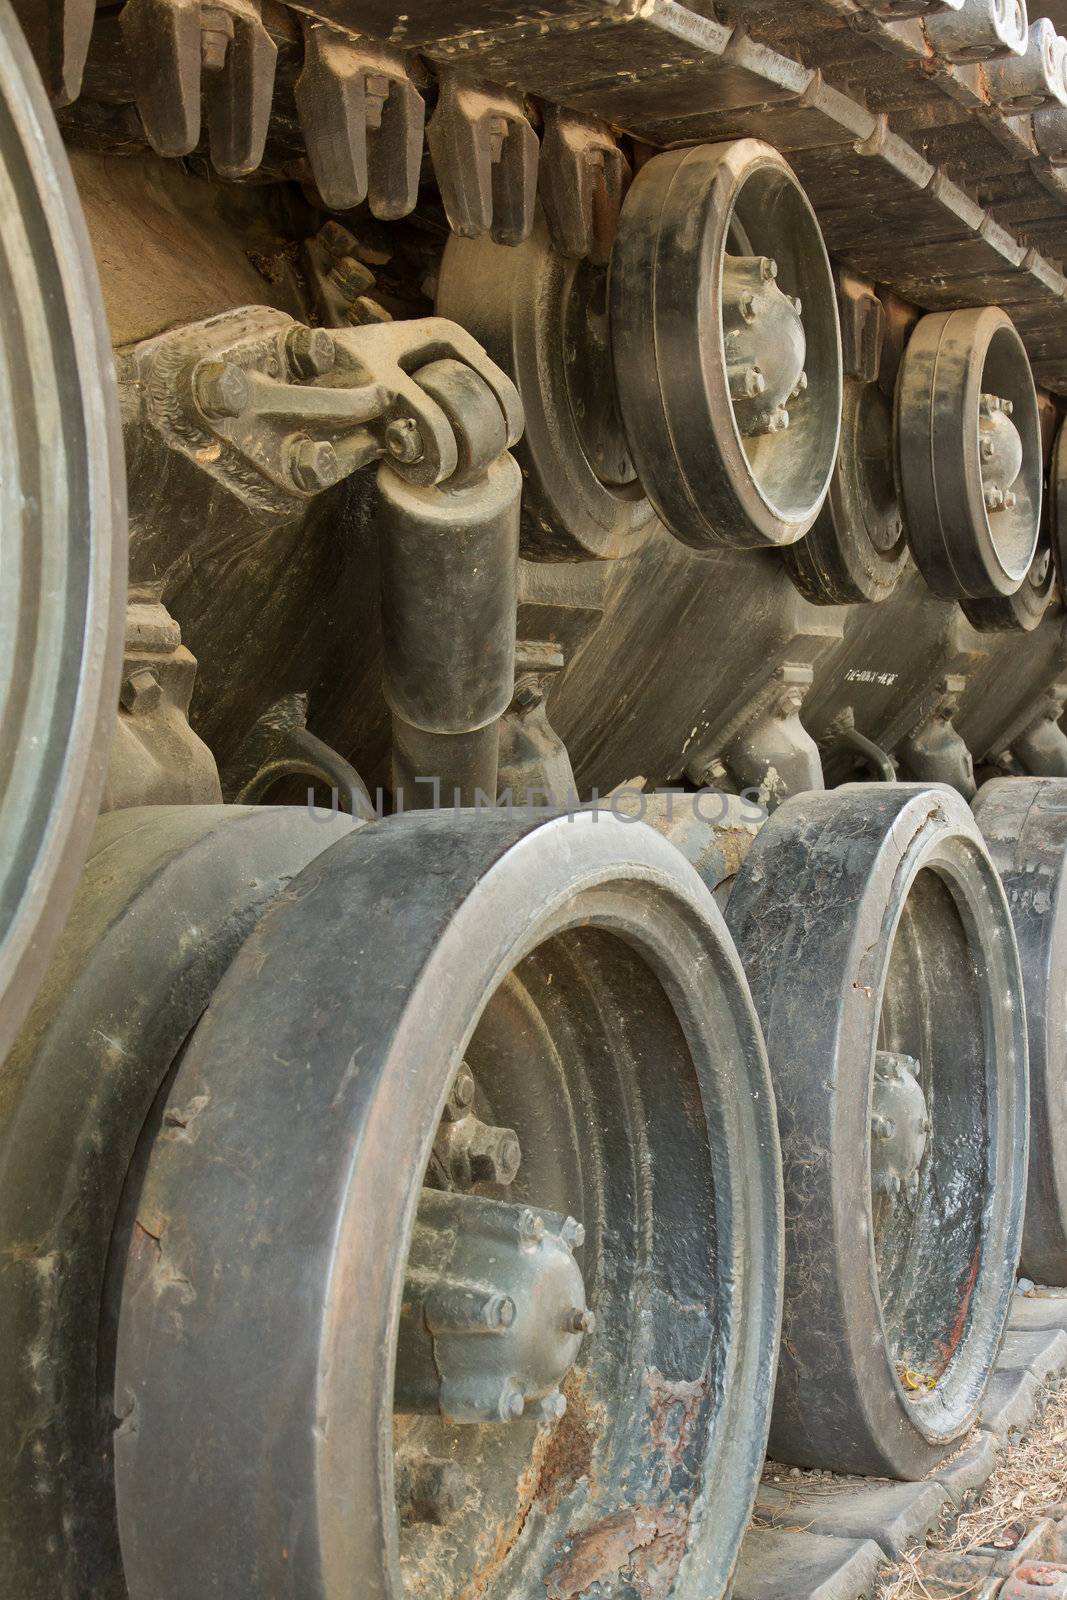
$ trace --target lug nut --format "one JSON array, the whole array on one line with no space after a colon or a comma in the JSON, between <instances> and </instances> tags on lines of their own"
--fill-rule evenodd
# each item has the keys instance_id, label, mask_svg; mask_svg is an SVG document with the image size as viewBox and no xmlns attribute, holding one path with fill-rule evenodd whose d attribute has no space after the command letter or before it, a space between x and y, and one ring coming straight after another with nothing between
<instances>
[{"instance_id":1,"label":"lug nut","mask_svg":"<svg viewBox=\"0 0 1067 1600\"><path fill-rule=\"evenodd\" d=\"M788 430L790 423L790 417L788 412L784 407L780 407L770 414L768 421L768 431L773 434Z\"/></svg>"},{"instance_id":2,"label":"lug nut","mask_svg":"<svg viewBox=\"0 0 1067 1600\"><path fill-rule=\"evenodd\" d=\"M545 1230L544 1218L527 1207L520 1215L517 1221L517 1230L520 1241L524 1244L538 1244L542 1240Z\"/></svg>"},{"instance_id":3,"label":"lug nut","mask_svg":"<svg viewBox=\"0 0 1067 1600\"><path fill-rule=\"evenodd\" d=\"M517 1421L521 1419L524 1413L525 1405L524 1397L516 1388L508 1387L502 1392L498 1407L498 1413L502 1421Z\"/></svg>"},{"instance_id":4,"label":"lug nut","mask_svg":"<svg viewBox=\"0 0 1067 1600\"><path fill-rule=\"evenodd\" d=\"M289 330L285 343L286 359L293 377L308 379L323 375L334 368L336 360L336 347L332 336L327 329L296 326Z\"/></svg>"},{"instance_id":5,"label":"lug nut","mask_svg":"<svg viewBox=\"0 0 1067 1600\"><path fill-rule=\"evenodd\" d=\"M579 1248L584 1244L585 1236L585 1230L583 1225L572 1217L566 1217L560 1231L560 1238L567 1247L572 1250Z\"/></svg>"},{"instance_id":6,"label":"lug nut","mask_svg":"<svg viewBox=\"0 0 1067 1600\"><path fill-rule=\"evenodd\" d=\"M802 301L799 297L795 297L792 301L793 307L798 317L802 316L803 308Z\"/></svg>"},{"instance_id":7,"label":"lug nut","mask_svg":"<svg viewBox=\"0 0 1067 1600\"><path fill-rule=\"evenodd\" d=\"M388 452L392 458L402 464L411 465L421 460L425 452L421 433L418 425L412 418L396 418L388 424L385 430L385 441Z\"/></svg>"},{"instance_id":8,"label":"lug nut","mask_svg":"<svg viewBox=\"0 0 1067 1600\"><path fill-rule=\"evenodd\" d=\"M891 1138L895 1131L895 1125L891 1118L878 1114L874 1114L871 1119L871 1131L873 1137L883 1139Z\"/></svg>"},{"instance_id":9,"label":"lug nut","mask_svg":"<svg viewBox=\"0 0 1067 1600\"><path fill-rule=\"evenodd\" d=\"M760 270L761 278L765 281L772 281L776 279L779 271L777 262L774 259L766 257L760 257Z\"/></svg>"},{"instance_id":10,"label":"lug nut","mask_svg":"<svg viewBox=\"0 0 1067 1600\"><path fill-rule=\"evenodd\" d=\"M195 368L192 385L194 398L198 409L209 419L235 418L243 413L250 401L250 387L248 377L243 369L230 362L205 360Z\"/></svg>"},{"instance_id":11,"label":"lug nut","mask_svg":"<svg viewBox=\"0 0 1067 1600\"><path fill-rule=\"evenodd\" d=\"M567 1409L567 1400L564 1394L558 1389L543 1398L540 1404L540 1411L543 1418L551 1422L559 1422L566 1413Z\"/></svg>"},{"instance_id":12,"label":"lug nut","mask_svg":"<svg viewBox=\"0 0 1067 1600\"><path fill-rule=\"evenodd\" d=\"M1007 490L1004 494L1003 505L1004 509L1009 510L1014 509L1017 503L1017 498L1015 494L1012 490Z\"/></svg>"},{"instance_id":13,"label":"lug nut","mask_svg":"<svg viewBox=\"0 0 1067 1600\"><path fill-rule=\"evenodd\" d=\"M990 512L994 512L1002 508L1004 504L1004 497L1003 493L998 486L993 485L986 489L984 498L986 507Z\"/></svg>"},{"instance_id":14,"label":"lug nut","mask_svg":"<svg viewBox=\"0 0 1067 1600\"><path fill-rule=\"evenodd\" d=\"M738 304L740 313L746 322L752 322L755 318L756 312L755 295L747 290L742 292Z\"/></svg>"},{"instance_id":15,"label":"lug nut","mask_svg":"<svg viewBox=\"0 0 1067 1600\"><path fill-rule=\"evenodd\" d=\"M568 1333L586 1335L592 1334L595 1328L595 1315L587 1309L574 1309L566 1325Z\"/></svg>"},{"instance_id":16,"label":"lug nut","mask_svg":"<svg viewBox=\"0 0 1067 1600\"><path fill-rule=\"evenodd\" d=\"M290 473L296 486L305 493L314 494L329 488L338 482L341 476L341 466L333 446L329 442L303 438L294 442L291 448L289 460Z\"/></svg>"}]
</instances>

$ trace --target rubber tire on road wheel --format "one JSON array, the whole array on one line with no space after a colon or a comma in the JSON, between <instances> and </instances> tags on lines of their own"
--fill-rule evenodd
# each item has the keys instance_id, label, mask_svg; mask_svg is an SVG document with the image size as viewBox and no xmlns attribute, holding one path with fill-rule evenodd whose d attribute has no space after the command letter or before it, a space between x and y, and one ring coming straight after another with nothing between
<instances>
[{"instance_id":1,"label":"rubber tire on road wheel","mask_svg":"<svg viewBox=\"0 0 1067 1600\"><path fill-rule=\"evenodd\" d=\"M112 1234L131 1160L156 1095L220 977L262 910L314 856L353 828L349 817L311 817L301 808L184 807L123 810L100 818L71 915L34 1007L4 1065L0 1091L0 1593L26 1600L98 1600L126 1595L117 1546L110 1456L113 1422L105 1286Z\"/></svg>"},{"instance_id":2,"label":"rubber tire on road wheel","mask_svg":"<svg viewBox=\"0 0 1067 1600\"><path fill-rule=\"evenodd\" d=\"M628 1569L654 1570L658 1594L707 1600L726 1591L761 1469L776 1349L779 1282L777 1141L762 1042L736 954L714 902L678 852L650 829L587 813L532 825L528 818L425 812L372 823L315 862L262 921L223 981L185 1053L148 1158L136 1216L161 1232L157 1249L134 1227L126 1267L118 1354L116 1464L121 1538L130 1600L201 1600L208 1593L311 1600L398 1600L403 1593L394 1483L394 1357L410 1232L432 1143L456 1072L499 1009L520 1017L536 1064L539 1015L556 1017L551 1060L577 1055L582 1071L540 1098L541 1122L561 1106L581 1143L579 1209L598 1329L582 1349L566 1436L517 1421L543 1467L523 1473L519 1515L442 1551L432 1592L461 1594L485 1580L494 1595L571 1594ZM586 1114L600 1082L615 1086L600 1121ZM535 1156L536 1117L523 1137L521 1184ZM640 1134L615 1177L611 1151ZM467 1430L501 1439L499 1422ZM189 1137L168 1136L168 1123L187 1124Z\"/></svg>"},{"instance_id":3,"label":"rubber tire on road wheel","mask_svg":"<svg viewBox=\"0 0 1067 1600\"><path fill-rule=\"evenodd\" d=\"M1009 777L985 783L974 801L974 813L1005 887L1019 945L1025 991L1029 1047L1031 1114L1028 1188L1021 1265L1028 1276L1044 1285L1067 1286L1067 999L1064 976L1067 966L1067 780Z\"/></svg>"},{"instance_id":4,"label":"rubber tire on road wheel","mask_svg":"<svg viewBox=\"0 0 1067 1600\"><path fill-rule=\"evenodd\" d=\"M643 165L625 199L611 265L611 333L619 402L637 475L667 528L692 548L783 546L800 539L812 525L825 499L838 447L842 391L841 345L835 286L819 225L795 175L778 151L756 139L660 152ZM803 302L808 387L788 431L746 443L738 428L729 386L722 316L722 287L727 243L735 229L743 231L745 252L776 258L783 288Z\"/></svg>"},{"instance_id":5,"label":"rubber tire on road wheel","mask_svg":"<svg viewBox=\"0 0 1067 1600\"><path fill-rule=\"evenodd\" d=\"M772 1456L804 1466L916 1479L952 1451L974 1423L997 1353L1012 1293L1022 1229L1027 1115L1026 1043L1019 961L1004 893L968 807L950 790L899 784L857 785L790 798L765 823L735 882L727 913L765 1032L778 1106L786 1202L786 1283L781 1356L770 1442ZM914 1205L902 1195L890 1223L879 1229L872 1192L871 1109L876 1051L889 1048L918 1059L932 1125ZM909 1399L901 1381L913 1370L937 1384Z\"/></svg>"},{"instance_id":6,"label":"rubber tire on road wheel","mask_svg":"<svg viewBox=\"0 0 1067 1600\"><path fill-rule=\"evenodd\" d=\"M124 638L127 539L124 459L111 347L94 258L60 135L35 65L7 0L0 0L0 637L0 1059L25 1016L69 911L97 813L115 720Z\"/></svg>"}]
</instances>

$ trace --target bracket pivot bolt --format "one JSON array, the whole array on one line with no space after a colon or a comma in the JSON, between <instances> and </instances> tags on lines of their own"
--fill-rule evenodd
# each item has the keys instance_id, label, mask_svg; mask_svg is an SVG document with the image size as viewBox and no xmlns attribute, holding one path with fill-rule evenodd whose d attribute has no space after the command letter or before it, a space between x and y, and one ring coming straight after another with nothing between
<instances>
[{"instance_id":1,"label":"bracket pivot bolt","mask_svg":"<svg viewBox=\"0 0 1067 1600\"><path fill-rule=\"evenodd\" d=\"M247 374L232 362L205 360L196 367L193 377L193 393L196 404L205 417L212 419L234 418L240 416L250 404L250 387Z\"/></svg>"},{"instance_id":2,"label":"bracket pivot bolt","mask_svg":"<svg viewBox=\"0 0 1067 1600\"><path fill-rule=\"evenodd\" d=\"M389 455L400 464L412 465L421 460L425 452L422 436L417 423L412 418L398 418L390 421L385 430L385 442Z\"/></svg>"},{"instance_id":3,"label":"bracket pivot bolt","mask_svg":"<svg viewBox=\"0 0 1067 1600\"><path fill-rule=\"evenodd\" d=\"M308 379L323 375L333 369L336 362L336 348L333 338L327 329L297 326L290 329L286 337L285 348L288 365L294 377Z\"/></svg>"},{"instance_id":4,"label":"bracket pivot bolt","mask_svg":"<svg viewBox=\"0 0 1067 1600\"><path fill-rule=\"evenodd\" d=\"M296 486L305 493L316 494L336 484L341 476L341 464L332 445L327 441L318 441L308 438L295 440L291 448L289 460L290 473Z\"/></svg>"}]
</instances>

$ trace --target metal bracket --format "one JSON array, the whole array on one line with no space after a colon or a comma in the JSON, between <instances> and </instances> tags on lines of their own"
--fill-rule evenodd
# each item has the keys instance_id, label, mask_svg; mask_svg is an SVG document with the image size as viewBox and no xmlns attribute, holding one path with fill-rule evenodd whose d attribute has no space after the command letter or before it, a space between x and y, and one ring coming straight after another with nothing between
<instances>
[{"instance_id":1,"label":"metal bracket","mask_svg":"<svg viewBox=\"0 0 1067 1600\"><path fill-rule=\"evenodd\" d=\"M150 144L162 156L185 156L195 150L201 135L201 98L207 123L212 161L220 176L241 177L255 170L262 162L271 111L277 51L261 20L259 0L128 0L121 15L121 26L134 85L135 100Z\"/></svg>"},{"instance_id":2,"label":"metal bracket","mask_svg":"<svg viewBox=\"0 0 1067 1600\"><path fill-rule=\"evenodd\" d=\"M556 252L562 256L575 259L590 258L595 264L607 264L616 233L621 205L631 178L631 169L606 122L552 105L544 106L544 132L539 171L539 192Z\"/></svg>"},{"instance_id":3,"label":"metal bracket","mask_svg":"<svg viewBox=\"0 0 1067 1600\"><path fill-rule=\"evenodd\" d=\"M294 93L314 177L327 208L346 211L367 200L372 214L387 221L409 214L417 202L425 119L425 103L408 74L402 54L367 39L356 40L306 16L304 20L305 62Z\"/></svg>"},{"instance_id":4,"label":"metal bracket","mask_svg":"<svg viewBox=\"0 0 1067 1600\"><path fill-rule=\"evenodd\" d=\"M879 378L886 328L885 312L882 303L869 284L844 269L835 271L841 326L843 369L846 376L853 377L865 383L875 382Z\"/></svg>"},{"instance_id":5,"label":"metal bracket","mask_svg":"<svg viewBox=\"0 0 1067 1600\"><path fill-rule=\"evenodd\" d=\"M420 385L418 370L443 361L458 362L482 379L499 409L499 432L510 447L522 434L522 408L514 386L466 331L438 317L341 330L311 329L268 307L245 307L137 345L124 362L121 378L140 399L139 416L173 449L184 454L254 511L270 516L297 515L313 496L370 462L386 457L399 476L422 488L439 484L465 472L464 447L445 404Z\"/></svg>"},{"instance_id":6,"label":"metal bracket","mask_svg":"<svg viewBox=\"0 0 1067 1600\"><path fill-rule=\"evenodd\" d=\"M533 227L539 153L538 137L526 116L520 93L483 84L451 69L441 72L439 102L428 126L428 140L440 194L452 230L465 237L491 236L498 244L517 245L528 237Z\"/></svg>"}]
</instances>

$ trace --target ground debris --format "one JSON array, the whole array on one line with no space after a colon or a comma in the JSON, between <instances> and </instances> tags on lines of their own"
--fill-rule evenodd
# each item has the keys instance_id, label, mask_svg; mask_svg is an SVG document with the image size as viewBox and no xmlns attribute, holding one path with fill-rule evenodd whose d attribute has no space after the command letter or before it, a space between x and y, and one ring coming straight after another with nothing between
<instances>
[{"instance_id":1,"label":"ground debris","mask_svg":"<svg viewBox=\"0 0 1067 1600\"><path fill-rule=\"evenodd\" d=\"M928 1569L932 1557L966 1557L982 1552L1011 1552L1037 1523L1048 1518L1058 1521L1067 1517L1067 1386L1048 1391L1046 1407L1026 1438L1003 1451L993 1472L973 1506L946 1526L944 1536L912 1551L880 1581L876 1592L877 1600L930 1600L931 1595L947 1593L941 1584L932 1586ZM959 1600L974 1591L975 1583L960 1583Z\"/></svg>"}]
</instances>

